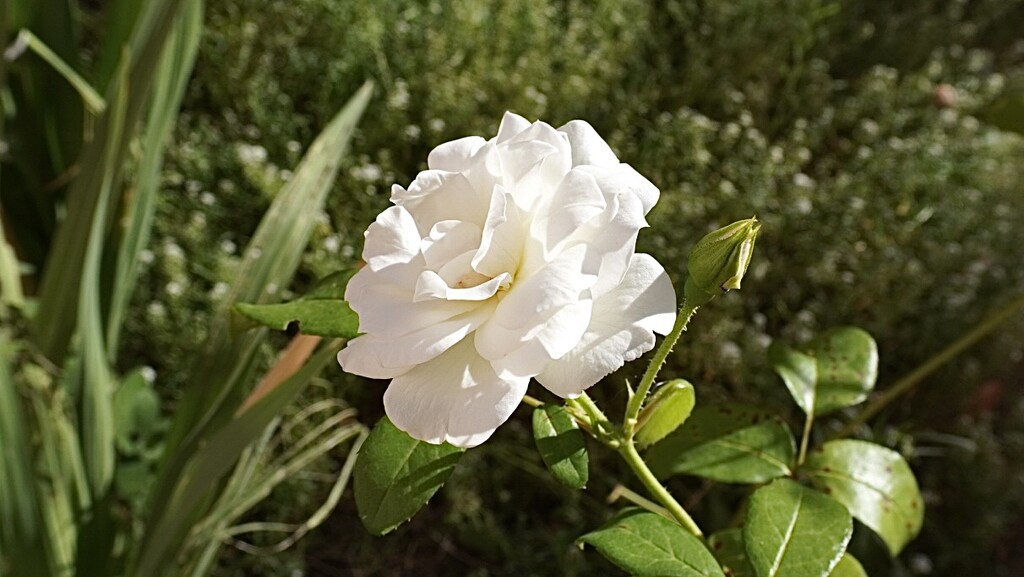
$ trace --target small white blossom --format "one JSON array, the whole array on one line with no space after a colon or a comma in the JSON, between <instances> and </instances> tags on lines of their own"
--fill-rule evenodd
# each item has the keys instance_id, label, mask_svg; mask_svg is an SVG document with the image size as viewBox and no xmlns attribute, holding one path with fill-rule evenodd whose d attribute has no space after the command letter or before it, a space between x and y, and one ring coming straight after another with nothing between
<instances>
[{"instance_id":1,"label":"small white blossom","mask_svg":"<svg viewBox=\"0 0 1024 577\"><path fill-rule=\"evenodd\" d=\"M243 163L251 165L261 164L267 160L267 153L266 149L259 145L241 144L237 148L237 153L239 158Z\"/></svg>"},{"instance_id":2,"label":"small white blossom","mask_svg":"<svg viewBox=\"0 0 1024 577\"><path fill-rule=\"evenodd\" d=\"M815 185L815 181L811 177L804 173L801 172L794 175L793 180L794 185L803 188L813 188Z\"/></svg>"},{"instance_id":3,"label":"small white blossom","mask_svg":"<svg viewBox=\"0 0 1024 577\"><path fill-rule=\"evenodd\" d=\"M326 237L323 243L324 249L333 254L338 252L341 244L340 239L337 235L333 235Z\"/></svg>"}]
</instances>

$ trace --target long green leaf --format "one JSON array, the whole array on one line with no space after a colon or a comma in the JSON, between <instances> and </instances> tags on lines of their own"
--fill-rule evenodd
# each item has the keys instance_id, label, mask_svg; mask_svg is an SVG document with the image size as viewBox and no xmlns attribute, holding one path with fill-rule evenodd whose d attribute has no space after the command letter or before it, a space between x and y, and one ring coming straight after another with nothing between
<instances>
[{"instance_id":1,"label":"long green leaf","mask_svg":"<svg viewBox=\"0 0 1024 577\"><path fill-rule=\"evenodd\" d=\"M263 304L276 300L279 290L290 283L313 228L316 216L322 208L333 183L351 136L372 93L372 85L367 83L350 100L313 143L295 172L295 176L285 185L268 210L247 247L234 284L224 301L224 307L207 340L206 353L190 371L197 385L189 390L179 407L167 445L174 449L186 442L193 442L204 434L205 429L230 416L235 408L228 400L238 393L238 384L246 372L249 362L264 334L260 331L240 336L233 334L230 322L230 307L239 302Z\"/></svg>"},{"instance_id":2,"label":"long green leaf","mask_svg":"<svg viewBox=\"0 0 1024 577\"><path fill-rule=\"evenodd\" d=\"M117 352L124 314L137 280L140 251L147 245L155 211L160 172L166 146L194 63L201 35L204 4L202 0L196 0L185 5L165 50L161 57L148 108L145 113L145 126L142 138L142 154L135 171L135 181L127 212L126 227L123 233L116 231L119 242L106 327L106 340L111 362Z\"/></svg>"},{"instance_id":3,"label":"long green leaf","mask_svg":"<svg viewBox=\"0 0 1024 577\"><path fill-rule=\"evenodd\" d=\"M16 573L31 577L48 575L55 565L47 536L47 524L35 479L33 462L29 442L32 437L25 418L8 362L13 356L14 349L5 331L0 331L0 444L3 448L4 457L0 463L0 566L10 567Z\"/></svg>"},{"instance_id":4,"label":"long green leaf","mask_svg":"<svg viewBox=\"0 0 1024 577\"><path fill-rule=\"evenodd\" d=\"M326 344L298 371L245 411L231 420L211 435L183 469L176 472L175 490L150 522L144 543L134 569L129 575L155 576L164 574L170 567L191 526L205 514L204 507L209 506L223 476L231 470L246 447L262 433L270 422L301 393L304 388L335 356L340 343L332 342Z\"/></svg>"},{"instance_id":5,"label":"long green leaf","mask_svg":"<svg viewBox=\"0 0 1024 577\"><path fill-rule=\"evenodd\" d=\"M146 3L139 24L135 29L131 48L127 53L131 58L125 82L112 81L106 94L108 109L97 118L97 128L93 139L84 147L79 164L80 171L68 189L67 216L60 225L51 248L40 286L39 313L35 320L35 339L41 350L53 363L62 363L75 327L79 302L77 290L81 283L86 250L95 214L100 211L109 216L114 213L110 208L120 202L120 188L130 139L124 132L134 131L148 100L148 94L159 69L159 60L167 43L169 33L183 4L194 0L153 0ZM117 94L127 94L123 112L111 111L111 103ZM104 187L117 192L106 197L106 206L101 206L101 193ZM115 113L124 116L120 122L112 123L107 117ZM116 125L119 133L110 132Z\"/></svg>"},{"instance_id":6,"label":"long green leaf","mask_svg":"<svg viewBox=\"0 0 1024 577\"><path fill-rule=\"evenodd\" d=\"M110 206L120 169L119 151L126 143L128 136L124 123L127 104L127 57L114 84L121 89L109 101L109 112L103 117L108 124L109 139L105 140L106 148L98 160L102 161L101 173L104 177L99 184L96 210L91 216L91 228L86 243L77 311L82 361L81 399L83 455L93 497L100 497L106 493L113 476L115 451L112 412L112 398L115 382L108 360L103 327L101 270L103 245L106 234L107 211Z\"/></svg>"},{"instance_id":7,"label":"long green leaf","mask_svg":"<svg viewBox=\"0 0 1024 577\"><path fill-rule=\"evenodd\" d=\"M149 499L151 514L139 556L134 565L138 575L149 575L167 563L183 544L187 526L200 520L216 498L219 487L193 483L199 473L218 479L236 463L238 453L199 462L196 453L210 446L226 427L235 427L233 443L243 442L243 447L257 438L262 428L240 430L234 415L248 376L252 374L256 350L264 338L264 330L235 336L230 330L229 309L236 301L267 302L275 298L276 291L267 289L289 285L308 241L316 215L321 209L335 177L349 140L372 92L372 85L366 84L344 107L312 145L290 181L275 199L249 244L235 284L214 327L200 358L190 371L194 385L188 389L177 411L167 442L168 449ZM180 472L187 469L197 472L183 480ZM273 406L269 410L276 414L283 407ZM168 507L172 502L186 505Z\"/></svg>"},{"instance_id":8,"label":"long green leaf","mask_svg":"<svg viewBox=\"0 0 1024 577\"><path fill-rule=\"evenodd\" d=\"M73 87L48 63L35 55L29 55L8 65L6 58L0 60L0 82L13 105L5 108L3 141L19 143L10 151L10 170L6 170L0 183L0 200L8 217L4 224L23 260L37 273L46 261L57 219L58 206L68 179L74 174L83 136L83 102ZM10 43L7 32L20 29L31 29L58 59L77 71L81 66L77 15L71 2L60 0L19 1L3 2L3 48Z\"/></svg>"}]
</instances>

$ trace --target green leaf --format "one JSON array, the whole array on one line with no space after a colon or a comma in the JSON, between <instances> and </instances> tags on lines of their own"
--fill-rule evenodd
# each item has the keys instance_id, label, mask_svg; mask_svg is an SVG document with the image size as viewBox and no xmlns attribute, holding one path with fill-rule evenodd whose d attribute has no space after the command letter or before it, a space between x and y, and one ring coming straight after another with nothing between
<instances>
[{"instance_id":1,"label":"green leaf","mask_svg":"<svg viewBox=\"0 0 1024 577\"><path fill-rule=\"evenodd\" d=\"M814 415L820 415L864 401L874 386L877 378L878 362L877 346L873 338L864 330L853 327L842 327L831 330L817 338L813 345L813 353L817 360L817 400L815 404Z\"/></svg>"},{"instance_id":2,"label":"green leaf","mask_svg":"<svg viewBox=\"0 0 1024 577\"><path fill-rule=\"evenodd\" d=\"M795 401L806 414L820 415L862 402L873 388L877 377L878 355L875 342L867 332L854 327L841 327L826 332L813 341L809 353L800 352L778 342L772 344L768 352L769 361L785 383Z\"/></svg>"},{"instance_id":3,"label":"green leaf","mask_svg":"<svg viewBox=\"0 0 1024 577\"><path fill-rule=\"evenodd\" d=\"M148 103L150 89L160 71L159 60L169 42L170 33L184 4L198 0L154 0L144 4L138 24L133 30L131 47L120 50L119 71L110 83L105 94L107 109L96 117L94 138L84 144L76 165L81 169L68 187L66 218L61 222L51 246L39 289L39 313L35 319L34 336L42 352L54 363L62 363L74 330L79 302L77 287L84 285L86 252L97 216L106 228L125 191L121 187L132 134Z\"/></svg>"},{"instance_id":4,"label":"green leaf","mask_svg":"<svg viewBox=\"0 0 1024 577\"><path fill-rule=\"evenodd\" d=\"M635 438L638 447L642 449L656 443L678 428L690 415L695 405L695 391L693 385L682 379L677 379L664 384L651 396L639 416Z\"/></svg>"},{"instance_id":5,"label":"green leaf","mask_svg":"<svg viewBox=\"0 0 1024 577\"><path fill-rule=\"evenodd\" d=\"M305 334L336 338L353 338L358 336L358 317L343 298L345 287L353 272L342 272L331 275L323 280L320 285L307 295L291 302L265 305L239 303L235 305L234 310L252 322L278 330L285 330L293 321L298 323L300 332Z\"/></svg>"},{"instance_id":6,"label":"green leaf","mask_svg":"<svg viewBox=\"0 0 1024 577\"><path fill-rule=\"evenodd\" d=\"M159 455L161 448L159 444L169 423L160 414L160 398L139 369L125 376L113 396L112 417L115 424L115 437L117 449L122 455L142 458L148 461L155 460Z\"/></svg>"},{"instance_id":7,"label":"green leaf","mask_svg":"<svg viewBox=\"0 0 1024 577\"><path fill-rule=\"evenodd\" d=\"M791 475L790 467L795 451L795 444L791 433L781 419L756 407L731 404L719 406L698 407L684 424L646 452L645 459L659 479L680 474L688 474L725 482L746 483L761 483L777 477Z\"/></svg>"},{"instance_id":8,"label":"green leaf","mask_svg":"<svg viewBox=\"0 0 1024 577\"><path fill-rule=\"evenodd\" d=\"M460 449L449 444L435 445L414 439L393 425L385 416L375 426L361 449L354 471L354 492L356 504L364 527L374 535L383 535L407 520L423 507L448 478L463 453Z\"/></svg>"},{"instance_id":9,"label":"green leaf","mask_svg":"<svg viewBox=\"0 0 1024 577\"><path fill-rule=\"evenodd\" d=\"M532 416L534 438L543 461L556 479L575 490L585 488L589 475L589 460L584 441L584 437L577 424L564 408L558 405L546 404L535 409Z\"/></svg>"},{"instance_id":10,"label":"green leaf","mask_svg":"<svg viewBox=\"0 0 1024 577\"><path fill-rule=\"evenodd\" d=\"M689 533L676 523L661 516L638 508L630 508L622 511L602 527L579 538L577 542L581 547L585 544L591 545L614 564L636 577L725 577L713 556L698 538Z\"/></svg>"},{"instance_id":11,"label":"green leaf","mask_svg":"<svg viewBox=\"0 0 1024 577\"><path fill-rule=\"evenodd\" d=\"M900 454L884 447L864 441L847 439L825 443L820 450L811 451L803 469L813 485L844 505L852 515L879 535L886 544L891 554L896 555L920 531L924 516L923 501L915 478L909 466Z\"/></svg>"},{"instance_id":12,"label":"green leaf","mask_svg":"<svg viewBox=\"0 0 1024 577\"><path fill-rule=\"evenodd\" d=\"M153 515L144 534L149 540L142 544L135 570L126 573L134 575L160 575L156 568L164 566L165 556L183 546L187 533L199 522L195 515L225 488L220 481L235 465L241 455L266 429L271 422L280 415L283 409L294 401L312 379L334 360L339 342L333 341L323 345L303 366L242 412L233 415L231 419L217 429L189 454L183 469L161 474L167 482L173 482L174 490L165 501L157 501L161 505L156 509L163 515ZM153 491L150 487L149 496L152 503Z\"/></svg>"},{"instance_id":13,"label":"green leaf","mask_svg":"<svg viewBox=\"0 0 1024 577\"><path fill-rule=\"evenodd\" d=\"M708 542L709 547L728 577L754 577L755 573L748 559L743 541L742 529L737 528L723 530L715 533L709 537Z\"/></svg>"},{"instance_id":14,"label":"green leaf","mask_svg":"<svg viewBox=\"0 0 1024 577\"><path fill-rule=\"evenodd\" d=\"M106 320L108 355L112 363L117 351L126 313L139 275L140 253L147 246L155 215L164 151L169 141L195 59L202 33L203 2L189 2L184 5L159 62L150 100L144 112L144 127L140 133L141 154L133 164L133 191L124 198L124 213L119 220L125 224L117 236L117 254L111 281L110 300ZM141 4L133 1L115 0L109 8L105 31L105 50L120 46L139 14ZM100 82L105 84L107 75L101 72L97 75Z\"/></svg>"},{"instance_id":15,"label":"green leaf","mask_svg":"<svg viewBox=\"0 0 1024 577\"><path fill-rule=\"evenodd\" d=\"M768 349L768 359L770 363L783 380L795 401L806 414L813 414L815 407L817 376L817 361L814 357L795 350L778 341L774 341Z\"/></svg>"},{"instance_id":16,"label":"green leaf","mask_svg":"<svg viewBox=\"0 0 1024 577\"><path fill-rule=\"evenodd\" d=\"M829 577L868 577L866 572L858 560L849 553L845 553L836 566L829 575Z\"/></svg>"},{"instance_id":17,"label":"green leaf","mask_svg":"<svg viewBox=\"0 0 1024 577\"><path fill-rule=\"evenodd\" d=\"M25 410L8 363L15 358L17 351L5 330L0 331L0 444L4 449L4 457L0 463L0 518L4 524L1 532L4 560L16 567L38 567L39 574L46 574L54 560L47 543L47 514L53 512L47 510L45 493L48 486L41 483L37 473L32 444L34 427L30 429L29 412ZM59 483L53 485L59 488Z\"/></svg>"},{"instance_id":18,"label":"green leaf","mask_svg":"<svg viewBox=\"0 0 1024 577\"><path fill-rule=\"evenodd\" d=\"M827 577L839 561L852 534L852 518L843 506L819 493L788 479L778 479L759 489L751 497L743 530L743 539L750 562L758 577Z\"/></svg>"},{"instance_id":19,"label":"green leaf","mask_svg":"<svg viewBox=\"0 0 1024 577\"><path fill-rule=\"evenodd\" d=\"M257 305L242 303L235 305L235 310L249 319L262 325L284 331L290 323L297 322L301 333L305 334L337 338L355 338L358 334L358 318L344 300L299 300L285 303L266 305Z\"/></svg>"},{"instance_id":20,"label":"green leaf","mask_svg":"<svg viewBox=\"0 0 1024 577\"><path fill-rule=\"evenodd\" d=\"M133 574L148 575L169 564L186 538L189 527L198 522L223 488L220 484L195 484L181 474L197 457L196 452L227 427L235 427L228 436L231 443L247 444L256 439L268 422L277 415L292 398L276 397L268 404L259 403L242 415L247 416L265 406L269 414L258 429L234 418L249 378L257 366L257 351L265 339L265 331L253 331L240 335L232 335L228 315L219 313L207 337L202 356L188 369L192 383L176 407L173 423L166 440L167 450L149 497L151 515L147 522ZM231 290L225 298L225 310L237 302L270 303L277 292L268 290L270 286L282 287L289 284L304 252L318 212L322 208L356 125L371 96L373 85L367 84L354 95L312 144L290 180L276 196L248 245ZM180 495L186 482L189 490L206 493L188 496L196 504L187 509L167 505L175 495ZM220 476L219 466L230 469L236 461L219 456L201 464ZM293 377L300 389L315 375L301 371Z\"/></svg>"}]
</instances>

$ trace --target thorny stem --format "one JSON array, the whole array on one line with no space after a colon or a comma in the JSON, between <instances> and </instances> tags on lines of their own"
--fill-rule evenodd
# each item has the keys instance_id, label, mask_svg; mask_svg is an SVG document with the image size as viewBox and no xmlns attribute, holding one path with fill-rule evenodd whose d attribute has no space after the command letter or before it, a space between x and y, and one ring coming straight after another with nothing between
<instances>
[{"instance_id":1,"label":"thorny stem","mask_svg":"<svg viewBox=\"0 0 1024 577\"><path fill-rule=\"evenodd\" d=\"M659 347L651 361L636 391L630 398L627 404L624 421L628 437L632 438L634 428L643 403L651 389L660 370L668 356L695 313L698 307L690 305L684 300L676 319L674 326Z\"/></svg>"},{"instance_id":2,"label":"thorny stem","mask_svg":"<svg viewBox=\"0 0 1024 577\"><path fill-rule=\"evenodd\" d=\"M1024 293L1012 301L987 317L971 330L937 354L933 356L902 378L872 401L835 436L837 437L847 436L921 381L930 374L958 355L995 329L1014 314L1024 309Z\"/></svg>"}]
</instances>

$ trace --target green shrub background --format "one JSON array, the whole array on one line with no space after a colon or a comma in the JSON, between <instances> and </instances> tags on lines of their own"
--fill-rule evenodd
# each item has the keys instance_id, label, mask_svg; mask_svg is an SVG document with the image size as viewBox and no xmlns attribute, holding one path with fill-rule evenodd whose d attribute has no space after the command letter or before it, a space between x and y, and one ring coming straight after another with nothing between
<instances>
[{"instance_id":1,"label":"green shrub background","mask_svg":"<svg viewBox=\"0 0 1024 577\"><path fill-rule=\"evenodd\" d=\"M1024 289L1024 138L1010 130L1014 116L998 113L1024 82L1024 0L827 2L820 0L709 2L690 0L571 1L226 0L209 4L200 55L165 170L156 229L124 345L136 365L152 365L166 400L185 384L175 367L202 340L210 308L224 293L249 233L313 136L366 78L378 86L294 287L272 287L296 295L317 278L358 263L364 227L387 205L391 183L409 183L437 143L470 134L492 136L505 109L557 125L577 117L589 120L621 156L660 187L663 195L640 239L641 248L657 256L681 288L689 246L711 229L755 213L764 223L750 275L741 293L727 295L703 309L673 356L671 372L694 381L703 400L723 396L793 408L763 357L772 338L800 343L824 328L850 323L866 328L879 340L881 389L975 326L985 313ZM481 449L471 453L430 508L394 535L377 540L364 534L347 499L327 524L294 548L274 557L228 554L220 574L311 575L575 575L612 573L606 562L577 550L571 541L610 512L603 499L624 472L611 460L596 458L594 481L584 494L561 489L546 476L520 414ZM900 559L890 562L871 538L852 545L873 575L1019 575L1024 503L1023 321L1018 319L937 373L862 432L905 452L921 479L930 506L923 534ZM379 417L383 384L359 381L333 369L305 401L337 394L358 407L367 423ZM257 517L300 519L327 487L312 473L277 492ZM679 481L699 520L719 527L739 495L735 489ZM614 405L622 374L597 393Z\"/></svg>"}]
</instances>

